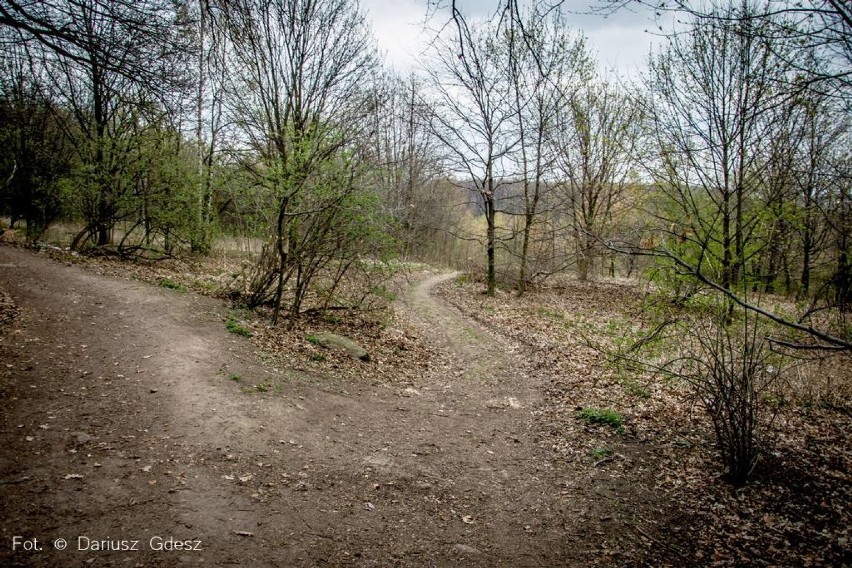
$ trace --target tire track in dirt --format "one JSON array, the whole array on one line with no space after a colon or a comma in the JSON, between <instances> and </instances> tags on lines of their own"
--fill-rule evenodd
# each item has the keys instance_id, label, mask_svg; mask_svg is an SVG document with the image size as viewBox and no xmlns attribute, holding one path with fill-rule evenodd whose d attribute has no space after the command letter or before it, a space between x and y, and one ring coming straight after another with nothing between
<instances>
[{"instance_id":1,"label":"tire track in dirt","mask_svg":"<svg viewBox=\"0 0 852 568\"><path fill-rule=\"evenodd\" d=\"M534 381L524 360L521 346L502 337L498 337L478 323L461 314L458 310L439 301L434 296L435 288L458 277L459 272L428 274L403 297L401 308L408 320L422 328L425 334L451 354L457 371L462 373L464 386L477 385L487 389L486 394L502 396L502 401L494 399L487 401L493 405L503 405L515 408L533 406L540 398L540 390ZM518 397L525 399L522 404Z\"/></svg>"},{"instance_id":2,"label":"tire track in dirt","mask_svg":"<svg viewBox=\"0 0 852 568\"><path fill-rule=\"evenodd\" d=\"M525 367L520 349L437 301L430 292L452 274L428 276L406 293L397 308L446 354L446 365L435 367L412 390L309 376L292 368L279 371L263 367L249 342L224 330L225 307L212 300L103 276L19 250L0 247L0 285L25 312L18 329L0 335L0 395L4 408L0 422L0 481L0 497L5 512L0 535L0 564L50 567L91 561L96 565L285 565L570 565L577 557L579 533L559 492L560 474L537 449L534 420L539 388ZM53 551L34 554L10 550L14 534L50 540L85 535L98 539L141 540L141 551ZM155 535L202 542L202 551L156 551L147 549L148 538ZM228 374L281 385L280 392L248 395Z\"/></svg>"}]
</instances>

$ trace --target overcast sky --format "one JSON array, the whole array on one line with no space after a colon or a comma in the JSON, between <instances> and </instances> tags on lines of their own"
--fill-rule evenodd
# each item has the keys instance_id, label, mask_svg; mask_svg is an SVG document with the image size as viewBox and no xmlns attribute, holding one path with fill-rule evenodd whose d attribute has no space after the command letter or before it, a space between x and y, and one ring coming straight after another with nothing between
<instances>
[{"instance_id":1,"label":"overcast sky","mask_svg":"<svg viewBox=\"0 0 852 568\"><path fill-rule=\"evenodd\" d=\"M655 35L644 30L654 30L656 25L650 12L639 6L631 11L623 10L606 18L598 15L569 14L567 19L573 28L583 32L589 38L591 48L596 52L601 70L613 69L624 76L637 76L645 67L646 58L652 46L661 44L662 40ZM412 68L419 52L423 50L430 37L424 26L426 19L430 0L361 0L372 21L379 45L390 65L401 71ZM457 4L467 17L473 19L488 18L498 6L498 0L457 0ZM589 4L587 0L574 1L568 0L563 7L578 12L587 12ZM448 15L445 11L432 20L433 26L447 20Z\"/></svg>"}]
</instances>

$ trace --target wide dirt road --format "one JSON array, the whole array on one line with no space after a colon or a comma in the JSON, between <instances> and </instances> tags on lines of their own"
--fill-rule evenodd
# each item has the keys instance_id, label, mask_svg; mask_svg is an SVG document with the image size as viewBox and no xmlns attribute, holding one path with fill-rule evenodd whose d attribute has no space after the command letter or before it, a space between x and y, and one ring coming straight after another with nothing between
<instances>
[{"instance_id":1,"label":"wide dirt road","mask_svg":"<svg viewBox=\"0 0 852 568\"><path fill-rule=\"evenodd\" d=\"M582 515L559 492L567 472L556 471L539 451L533 422L540 387L513 346L439 303L429 293L447 274L420 280L397 308L448 354L448 364L407 390L265 367L249 341L225 331L226 306L210 299L101 275L18 249L0 247L0 290L9 294L22 312L13 326L0 333L0 511L0 564L12 566L167 566L188 564L264 566L337 565L495 566L584 565L589 559L589 528L576 522ZM283 392L246 394L234 375L257 382L267 377L286 381Z\"/></svg>"}]
</instances>

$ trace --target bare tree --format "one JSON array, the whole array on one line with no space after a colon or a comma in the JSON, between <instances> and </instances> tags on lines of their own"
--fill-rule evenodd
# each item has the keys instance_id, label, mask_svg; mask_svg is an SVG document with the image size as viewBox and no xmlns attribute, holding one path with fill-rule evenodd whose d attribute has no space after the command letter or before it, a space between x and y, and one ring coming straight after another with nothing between
<instances>
[{"instance_id":1,"label":"bare tree","mask_svg":"<svg viewBox=\"0 0 852 568\"><path fill-rule=\"evenodd\" d=\"M842 317L847 318L852 311L852 152L850 152L850 131L847 129L843 138L845 144L835 149L835 154L830 161L831 167L828 200L829 207L826 218L835 255L834 268L831 278L833 292L832 303L840 309Z\"/></svg>"},{"instance_id":2,"label":"bare tree","mask_svg":"<svg viewBox=\"0 0 852 568\"><path fill-rule=\"evenodd\" d=\"M406 77L390 75L377 82L374 98L370 146L368 159L375 167L372 173L376 183L382 188L386 210L399 222L399 233L405 244L406 251L410 253L418 249L422 250L441 228L434 206L427 206L429 189L440 174L436 145L428 127L428 113L421 93L423 82L414 75Z\"/></svg>"},{"instance_id":3,"label":"bare tree","mask_svg":"<svg viewBox=\"0 0 852 568\"><path fill-rule=\"evenodd\" d=\"M529 271L533 231L543 207L552 208L554 200L547 198L554 186L551 174L556 167L557 155L553 141L560 137L559 114L573 94L582 75L590 73L593 65L583 37L571 33L560 11L551 11L548 16L533 10L521 23L510 18L506 38L509 50L509 74L512 84L512 102L516 114L515 119L519 140L515 154L522 187L522 208L521 249L519 254L518 295L523 294L532 275Z\"/></svg>"},{"instance_id":4,"label":"bare tree","mask_svg":"<svg viewBox=\"0 0 852 568\"><path fill-rule=\"evenodd\" d=\"M660 155L657 169L651 170L665 199L656 212L660 238L655 241L615 248L665 259L675 273L688 275L722 295L728 302L729 318L737 305L815 340L815 344L801 345L779 338L773 340L777 345L838 350L852 349L850 339L803 319L797 321L778 315L748 300L750 261L759 255L763 242L755 232L760 227L761 197L778 170L773 171L773 143L788 135L790 123L780 120L790 96L777 79L792 71L785 58L776 57L781 45L769 46L753 28L761 21L721 19L697 19L690 34L672 39L670 50L653 61L651 72L653 105L650 116Z\"/></svg>"},{"instance_id":5,"label":"bare tree","mask_svg":"<svg viewBox=\"0 0 852 568\"><path fill-rule=\"evenodd\" d=\"M496 291L495 259L497 236L498 191L508 176L508 157L518 144L518 135L513 125L516 111L511 102L511 82L506 80L508 53L504 39L505 29L493 22L471 27L464 18L457 14L457 35L449 29L431 45L435 64L427 70L435 97L432 103L431 130L443 146L445 167L461 181L470 183L479 199L486 223L487 294L493 296Z\"/></svg>"},{"instance_id":6,"label":"bare tree","mask_svg":"<svg viewBox=\"0 0 852 568\"><path fill-rule=\"evenodd\" d=\"M637 0L660 15L673 12L685 14L691 19L702 22L731 23L746 19L753 23L756 31L762 39L770 43L780 38L793 39L792 49L785 49L775 53L800 73L798 77L779 77L779 80L790 80L789 86L799 89L806 87L844 98L849 105L852 85L852 8L846 0L764 0L760 2L742 1L738 3L715 0L707 2L695 2L688 0ZM601 0L593 11L604 14L621 9L629 9L636 0ZM815 66L805 63L808 57L821 59L824 65Z\"/></svg>"},{"instance_id":7,"label":"bare tree","mask_svg":"<svg viewBox=\"0 0 852 568\"><path fill-rule=\"evenodd\" d=\"M128 162L128 136L140 114L148 109L162 108L181 86L180 64L186 52L174 25L177 15L168 4L152 1L102 3L97 0L68 0L54 3L28 2L4 2L0 7L0 21L11 27L19 43L27 48L31 69L48 95L70 112L75 124L64 133L71 139L84 169L80 205L87 227L73 240L75 248L85 237L94 236L96 244L103 245L110 241L112 227L122 214L121 194L129 190L122 169Z\"/></svg>"},{"instance_id":8,"label":"bare tree","mask_svg":"<svg viewBox=\"0 0 852 568\"><path fill-rule=\"evenodd\" d=\"M841 323L810 319L814 313L826 313L825 306L808 309L800 318L787 318L764 308L747 298L753 278L772 279L780 269L791 283L795 251L793 239L800 221L796 191L805 192L810 227L803 232L813 253L820 222L832 224L827 215L812 216L817 208L843 209L849 180L841 173L827 174L844 160L836 158L837 150L811 152L805 138L806 100L815 96L848 106L850 18L846 3L821 0L799 3L771 0L760 4L746 1L735 4L676 2L643 2L662 11L671 9L689 14L691 31L670 34L671 49L652 61L650 86L655 102L651 115L654 135L659 142L657 167L649 170L669 207L656 210L659 234L629 245L610 243L611 248L661 258L678 280L685 275L725 296L730 304L759 314L800 335L801 342L773 338L774 344L807 349L848 350L852 345ZM848 239L836 240L839 273L846 273ZM833 136L817 128L812 139L818 146ZM768 259L762 276L750 271L758 258ZM767 232L761 207L764 203L774 214ZM822 153L831 159L807 160ZM820 206L820 194L832 197ZM625 2L609 2L609 6L623 7ZM839 226L846 226L841 213Z\"/></svg>"},{"instance_id":9,"label":"bare tree","mask_svg":"<svg viewBox=\"0 0 852 568\"><path fill-rule=\"evenodd\" d=\"M758 218L758 211L753 205L765 173L767 142L776 136L778 126L771 111L784 102L785 93L777 87L777 78L789 72L789 66L774 54L778 44L770 48L755 28L760 23L747 19L733 21L721 20L696 20L693 30L688 36L671 38L669 50L652 60L650 88L654 102L650 115L660 154L657 168L653 173L657 185L668 198L672 209L661 213L668 234L682 243L683 254L695 255L696 264L710 271L726 289L739 284L747 264L755 252L748 246Z\"/></svg>"},{"instance_id":10,"label":"bare tree","mask_svg":"<svg viewBox=\"0 0 852 568\"><path fill-rule=\"evenodd\" d=\"M575 243L577 275L580 280L587 281L595 258L599 255L599 240L610 238L615 221L624 213L628 188L636 183L638 166L636 149L642 137L642 109L636 96L598 78L592 73L586 73L579 87L567 98L559 118L559 134L553 142L557 156L558 170L564 182L565 200Z\"/></svg>"},{"instance_id":11,"label":"bare tree","mask_svg":"<svg viewBox=\"0 0 852 568\"><path fill-rule=\"evenodd\" d=\"M95 47L91 40L92 30L85 25L86 19L90 22L95 20L112 21L131 35L127 38L138 37L139 31L149 36L151 31L158 28L161 33L165 22L158 17L165 8L162 3L149 0L136 1L120 0L95 0L44 2L40 0L1 0L0 5L0 25L15 31L18 38L10 36L7 41L26 43L36 42L59 57L68 59L84 66L90 64L90 52ZM129 61L114 51L102 51L99 58L99 65L111 71L135 77L142 70L132 66ZM80 18L85 13L85 19Z\"/></svg>"}]
</instances>

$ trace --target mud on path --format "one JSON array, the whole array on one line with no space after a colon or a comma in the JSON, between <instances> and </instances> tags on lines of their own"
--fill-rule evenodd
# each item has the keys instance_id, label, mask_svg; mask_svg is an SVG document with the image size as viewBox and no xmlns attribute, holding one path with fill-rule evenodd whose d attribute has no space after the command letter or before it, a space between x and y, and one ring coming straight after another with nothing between
<instances>
[{"instance_id":1,"label":"mud on path","mask_svg":"<svg viewBox=\"0 0 852 568\"><path fill-rule=\"evenodd\" d=\"M246 340L225 331L226 306L210 299L101 275L17 249L0 247L0 286L22 311L12 329L0 334L0 565L28 566L317 565L473 565L542 566L587 564L592 528L580 523L577 508L560 490L568 472L555 469L537 443L535 417L541 391L519 348L437 302L429 291L452 274L424 276L401 300L396 312L415 324L446 356L445 363L408 388L359 383L269 367ZM233 375L283 384L282 392L246 395ZM38 540L39 551L24 550L14 536ZM200 550L168 550L170 540ZM60 537L68 542L68 549L57 552L52 543ZM130 546L139 550L108 550Z\"/></svg>"}]
</instances>

